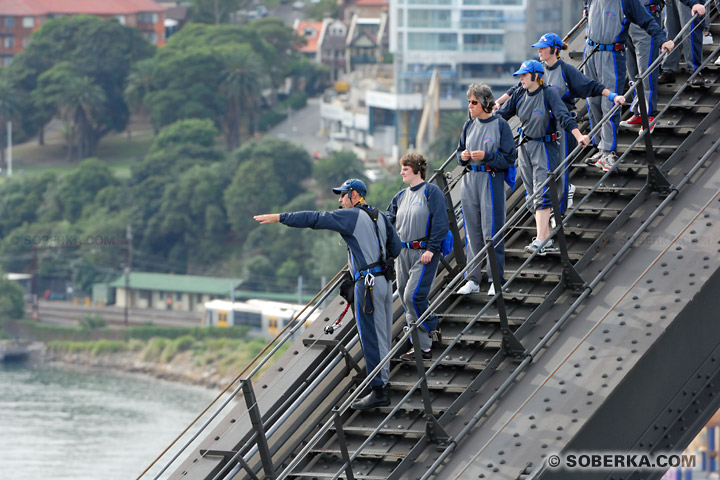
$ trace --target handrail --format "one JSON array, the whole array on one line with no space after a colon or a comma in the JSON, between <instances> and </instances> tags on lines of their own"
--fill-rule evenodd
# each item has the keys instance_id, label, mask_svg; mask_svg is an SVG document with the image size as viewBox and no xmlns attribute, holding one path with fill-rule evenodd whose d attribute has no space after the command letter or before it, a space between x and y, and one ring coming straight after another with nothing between
<instances>
[{"instance_id":1,"label":"handrail","mask_svg":"<svg viewBox=\"0 0 720 480\"><path fill-rule=\"evenodd\" d=\"M486 244L477 254L448 284L426 311L407 331L375 369L342 404L338 410L343 413L369 382L368 378L372 378L377 374L384 364L398 352L400 347L416 328L445 301L457 286L465 273L483 260L488 249ZM238 381L251 365L255 364L271 345L280 340L275 346L250 373L248 379L252 378L259 370L298 329L302 323L296 324L289 334L281 338L288 329L319 296L324 293L324 299L337 286L338 278L344 271L340 271L319 293L255 358L223 391L138 478L138 480L187 432L230 387ZM285 478L308 451L330 427L330 422L326 422L305 447L281 473L279 478ZM155 478L157 479L201 433L225 407L233 397L237 395L242 387L242 382L227 400L173 458ZM494 243L505 238L509 231L525 214L525 209L521 207L505 224L492 239ZM554 172L563 173L583 149L579 144L560 164ZM653 69L657 68L668 53L663 51L656 61L637 78L641 80L647 77ZM432 181L440 174L445 174L445 170L454 159L457 152L453 152L428 181ZM620 106L615 105L609 112L591 131L591 135L597 132L612 116ZM536 255L532 254L510 278L502 288L509 286ZM470 328L501 294L497 293L476 316L466 328ZM421 379L416 383L389 415L391 417L419 386ZM268 431L268 436L276 431L290 412L286 412ZM565 40L577 33L582 27L586 20L584 18L565 36ZM374 436L378 431L377 429L356 451L350 461L356 458L358 454ZM570 218L587 198L587 195L567 214L566 219ZM308 394L304 393L294 402L292 412L301 404ZM463 335L464 330L451 343L445 350L443 354L453 348ZM597 190L598 185L609 175L608 171L591 190L590 195ZM692 21L692 18L675 37L678 38L685 32ZM239 465L226 478L233 478L235 474L239 472ZM439 358L426 372L430 373L440 362ZM246 456L251 457L257 450L257 443ZM637 87L633 84L626 94L632 93ZM538 187L540 191L548 184L548 180ZM524 207L528 206L533 199L527 198ZM334 360L333 366L340 361L339 357ZM316 304L306 318L317 308ZM552 232L551 237L557 232L557 228ZM257 436L253 435L249 444ZM215 478L220 478L221 472ZM531 356L526 361L531 361ZM637 144L638 138L633 145ZM338 474L343 471L343 467Z\"/></svg>"},{"instance_id":2,"label":"handrail","mask_svg":"<svg viewBox=\"0 0 720 480\"><path fill-rule=\"evenodd\" d=\"M317 308L320 303L339 285L341 277L345 270L340 270L301 311L297 313L294 317L255 357L215 398L163 451L159 456L155 458L137 478L139 480L188 432L190 428L197 423L222 396L226 394L234 384L240 380L251 366L276 342L280 340L274 349L262 359L258 366L250 374L248 378L252 378L257 371L277 352L278 348L292 336ZM209 425L236 395L242 389L242 381L230 396L211 416L206 422L161 470L153 479L157 480L187 448ZM301 322L297 322L305 311L322 296L319 301L305 316ZM285 337L281 338L288 330L292 329Z\"/></svg>"},{"instance_id":3,"label":"handrail","mask_svg":"<svg viewBox=\"0 0 720 480\"><path fill-rule=\"evenodd\" d=\"M451 280L446 287L424 313L415 322L410 325L408 330L390 351L350 397L337 409L343 413L369 382L368 378L373 378L387 361L395 355L401 346L410 336L413 329L417 329L420 324L428 318L449 295L459 283L465 273L485 257L488 248L486 244L468 263L468 265ZM330 422L327 422L295 457L280 475L279 479L285 478L315 444L330 428ZM494 244L505 237L509 230L509 226L525 214L525 208L521 207L503 226L492 239ZM563 173L577 156L585 148L577 145L555 170L554 173ZM614 105L611 109L591 130L590 135L597 133L604 124L613 116L620 106ZM642 80L658 67L668 53L664 50L652 65L638 78ZM509 286L512 282L538 253L533 253L504 285L503 289ZM420 378L411 389L386 418L390 418L420 385ZM356 450L349 460L351 462L379 431L379 426ZM492 303L501 295L499 291L476 316L467 328L487 310ZM690 21L682 28L673 41L676 42L691 24L697 15L693 15ZM463 330L444 351L440 358L458 342L464 331ZM591 193L597 190L599 186L611 172L607 172L596 184L592 189ZM338 478L343 472L349 462L345 462L340 468L334 478ZM539 193L550 183L549 178L538 187ZM429 373L441 362L439 358L425 373ZM579 205L570 211L566 218L570 218L578 209ZM532 352L522 363L527 365L532 359ZM523 207L527 207L534 198L528 198ZM449 164L454 153L443 165L441 170ZM626 93L631 93L637 88L634 84ZM558 231L559 227L552 231L550 238ZM579 29L583 21L574 27Z\"/></svg>"}]
</instances>

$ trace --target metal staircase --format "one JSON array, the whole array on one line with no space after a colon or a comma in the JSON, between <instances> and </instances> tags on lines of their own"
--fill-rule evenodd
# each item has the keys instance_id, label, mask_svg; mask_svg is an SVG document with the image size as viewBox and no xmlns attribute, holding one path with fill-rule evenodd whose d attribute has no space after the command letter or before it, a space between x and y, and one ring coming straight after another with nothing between
<instances>
[{"instance_id":1,"label":"metal staircase","mask_svg":"<svg viewBox=\"0 0 720 480\"><path fill-rule=\"evenodd\" d=\"M553 234L561 250L543 257L523 252L534 232L534 220L528 213L522 185L508 195L508 221L499 235L506 240L506 282L497 295L455 295L466 267L461 242L448 258L450 269L441 269L433 288L431 310L437 312L443 333L442 348L433 349L433 358L419 363L398 360L415 329L405 332L401 305L396 301L391 356L391 406L359 412L348 409L351 401L364 393L367 385L355 324L348 318L331 335L322 332L344 309L344 300L335 296L339 275L317 297L330 302L319 317L264 376L256 379L259 366L239 380L235 390L155 478L188 479L274 478L347 479L464 478L529 478L551 473L541 468L545 439L530 446L522 443L540 429L559 445L581 444L581 437L565 438L560 432L599 421L589 413L569 413L551 433L543 429L543 416L537 414L506 438L504 428L514 417L506 413L532 404L533 375L547 374L533 371L564 343L563 334L581 316L592 317L591 304L612 288L614 275L624 261L631 261L633 245L672 211L669 204L703 172L713 173L707 165L718 145L715 125L720 114L720 69L712 65L720 46L705 47L705 87L690 88L688 74L679 74L677 84L660 87L658 125L651 136L638 135L637 130L620 129L618 168L607 173L584 164L579 147L565 162L576 190L574 204ZM433 179L444 189L457 219L459 211L459 180L463 172L452 157ZM288 342L293 332L300 328L309 311L280 336L280 343ZM492 461L478 461L499 440L513 447L491 453ZM700 418L716 404L707 400L692 418ZM471 263L479 266L493 245L489 243ZM720 367L710 361L707 375L713 378ZM572 395L571 381L557 395ZM581 130L588 131L580 109ZM503 428L491 429L495 417ZM455 223L456 232L462 232L462 223ZM546 422L558 422L548 413ZM640 356L642 347L631 347ZM646 345L647 353L658 346Z\"/></svg>"}]
</instances>

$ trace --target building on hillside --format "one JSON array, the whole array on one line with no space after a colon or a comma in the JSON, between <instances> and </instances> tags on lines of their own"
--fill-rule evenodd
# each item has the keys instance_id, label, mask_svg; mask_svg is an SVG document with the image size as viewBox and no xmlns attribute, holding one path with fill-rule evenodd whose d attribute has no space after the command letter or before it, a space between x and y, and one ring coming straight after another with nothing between
<instances>
[{"instance_id":1,"label":"building on hillside","mask_svg":"<svg viewBox=\"0 0 720 480\"><path fill-rule=\"evenodd\" d=\"M124 308L129 297L128 307L132 308L187 311L192 312L203 312L204 304L212 299L231 299L231 289L235 287L234 298L239 301L252 298L285 302L297 301L297 294L285 293L256 292L237 289L241 284L240 280L229 278L137 272L131 272L129 276L129 295L126 289L126 280L124 274L108 285L115 290L115 306ZM303 301L313 298L305 295Z\"/></svg>"},{"instance_id":2,"label":"building on hillside","mask_svg":"<svg viewBox=\"0 0 720 480\"><path fill-rule=\"evenodd\" d=\"M294 22L293 27L297 35L305 39L306 43L298 49L299 52L311 60L320 62L320 51L319 46L321 34L322 32L323 22L309 21L301 21L297 18Z\"/></svg>"},{"instance_id":3,"label":"building on hillside","mask_svg":"<svg viewBox=\"0 0 720 480\"><path fill-rule=\"evenodd\" d=\"M41 27L46 20L58 17L82 14L94 15L105 18L116 18L121 24L136 27L153 43L160 46L165 44L165 34L164 13L167 7L152 0L123 0L101 1L73 0L3 0L0 6L0 65L8 65L14 56L26 47L33 32Z\"/></svg>"},{"instance_id":4,"label":"building on hillside","mask_svg":"<svg viewBox=\"0 0 720 480\"><path fill-rule=\"evenodd\" d=\"M387 13L383 12L378 17L361 17L357 14L354 14L351 20L347 38L347 71L355 71L363 68L368 65L372 65L384 62L387 54L389 45L387 27Z\"/></svg>"},{"instance_id":5,"label":"building on hillside","mask_svg":"<svg viewBox=\"0 0 720 480\"><path fill-rule=\"evenodd\" d=\"M346 24L349 24L355 15L362 18L378 18L383 14L387 14L389 8L389 4L388 0L345 0L340 7L340 16Z\"/></svg>"},{"instance_id":6,"label":"building on hillside","mask_svg":"<svg viewBox=\"0 0 720 480\"><path fill-rule=\"evenodd\" d=\"M319 52L320 56L319 61L330 69L330 80L334 82L339 80L341 76L348 71L347 64L347 60L346 41L348 33L348 28L342 21L334 19L327 18L323 20L323 25L321 35Z\"/></svg>"}]
</instances>

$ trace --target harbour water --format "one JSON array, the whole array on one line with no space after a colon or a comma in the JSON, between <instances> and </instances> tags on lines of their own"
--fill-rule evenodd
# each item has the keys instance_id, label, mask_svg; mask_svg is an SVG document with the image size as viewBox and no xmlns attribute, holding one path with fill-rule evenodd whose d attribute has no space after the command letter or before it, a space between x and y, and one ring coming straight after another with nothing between
<instances>
[{"instance_id":1,"label":"harbour water","mask_svg":"<svg viewBox=\"0 0 720 480\"><path fill-rule=\"evenodd\" d=\"M0 480L25 480L47 478L58 480L134 480L215 397L217 392L200 387L188 386L125 374L83 369L50 367L42 364L4 364L0 362Z\"/></svg>"}]
</instances>

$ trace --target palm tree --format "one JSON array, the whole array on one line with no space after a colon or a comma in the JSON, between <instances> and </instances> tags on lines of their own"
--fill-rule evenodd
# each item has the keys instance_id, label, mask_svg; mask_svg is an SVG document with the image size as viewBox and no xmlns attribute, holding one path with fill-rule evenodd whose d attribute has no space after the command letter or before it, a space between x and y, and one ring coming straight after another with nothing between
<instances>
[{"instance_id":1,"label":"palm tree","mask_svg":"<svg viewBox=\"0 0 720 480\"><path fill-rule=\"evenodd\" d=\"M456 148L467 116L467 112L454 112L447 114L441 114L436 138L430 148L430 153L433 160L445 161L453 152Z\"/></svg>"},{"instance_id":2,"label":"palm tree","mask_svg":"<svg viewBox=\"0 0 720 480\"><path fill-rule=\"evenodd\" d=\"M93 82L88 76L76 76L69 77L67 82L62 86L60 95L58 99L58 105L62 117L70 126L68 145L68 159L77 158L84 158L90 155L97 142L95 135L96 120L106 101L106 96L102 88ZM74 147L76 151L76 156L72 155Z\"/></svg>"},{"instance_id":3,"label":"palm tree","mask_svg":"<svg viewBox=\"0 0 720 480\"><path fill-rule=\"evenodd\" d=\"M5 150L6 144L5 140L7 135L7 123L13 119L20 111L21 103L20 91L15 86L7 74L4 70L0 70L0 146L4 146L0 150L0 164L6 165Z\"/></svg>"},{"instance_id":4,"label":"palm tree","mask_svg":"<svg viewBox=\"0 0 720 480\"><path fill-rule=\"evenodd\" d=\"M127 82L124 91L124 97L132 113L139 114L147 117L148 113L144 100L146 95L153 89L154 82L155 64L153 59L149 58L135 63L127 78ZM157 134L157 127L153 127L156 131Z\"/></svg>"},{"instance_id":5,"label":"palm tree","mask_svg":"<svg viewBox=\"0 0 720 480\"><path fill-rule=\"evenodd\" d=\"M240 146L242 137L242 120L246 118L245 129L248 134L252 132L255 119L255 111L258 107L258 99L261 93L265 77L263 65L259 58L250 49L241 49L225 53L223 60L224 67L220 89L227 99L227 105L224 122L224 126L227 150L232 151Z\"/></svg>"}]
</instances>

